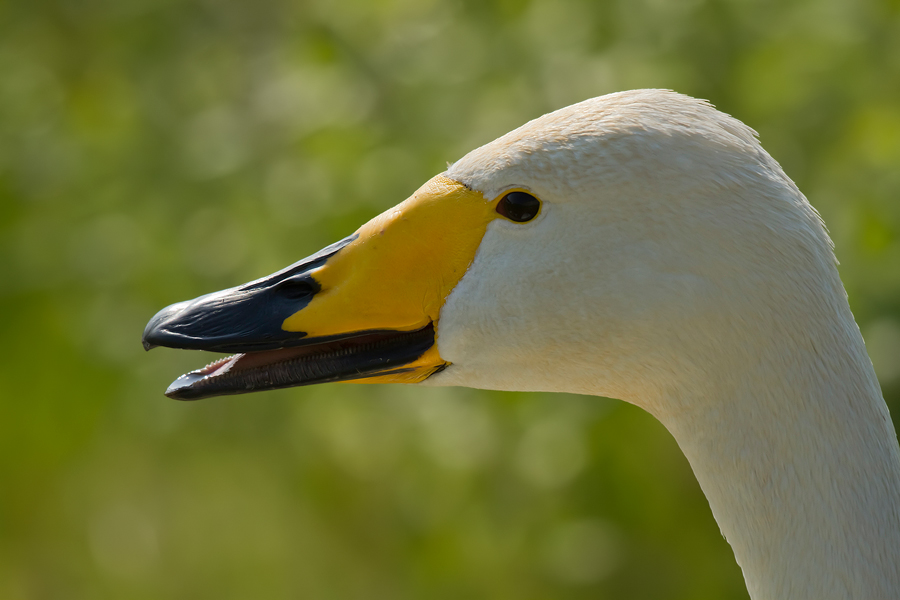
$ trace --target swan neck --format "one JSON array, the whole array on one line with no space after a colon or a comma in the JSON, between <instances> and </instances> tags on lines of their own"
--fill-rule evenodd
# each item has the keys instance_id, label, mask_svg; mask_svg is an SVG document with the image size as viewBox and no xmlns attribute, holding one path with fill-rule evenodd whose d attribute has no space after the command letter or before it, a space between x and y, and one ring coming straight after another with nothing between
<instances>
[{"instance_id":1,"label":"swan neck","mask_svg":"<svg viewBox=\"0 0 900 600\"><path fill-rule=\"evenodd\" d=\"M900 598L900 453L895 432L855 322L835 347L842 351L808 353L788 344L770 349L764 358L744 362L743 369L731 364L729 378L717 378L697 396L696 387L690 392L675 392L666 404L671 410L657 415L673 434L689 460L722 531L733 549L752 598Z\"/></svg>"}]
</instances>

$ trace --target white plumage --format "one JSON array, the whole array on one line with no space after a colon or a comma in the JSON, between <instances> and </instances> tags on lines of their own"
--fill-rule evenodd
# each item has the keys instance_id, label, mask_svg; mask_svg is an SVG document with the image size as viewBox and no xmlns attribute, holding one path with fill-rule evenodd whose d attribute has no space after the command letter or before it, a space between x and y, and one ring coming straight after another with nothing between
<instances>
[{"instance_id":1,"label":"white plumage","mask_svg":"<svg viewBox=\"0 0 900 600\"><path fill-rule=\"evenodd\" d=\"M424 383L507 390L563 391L620 398L648 410L669 429L690 461L724 535L732 546L753 598L900 598L900 448L871 364L839 278L829 238L817 213L745 125L700 101L667 91L644 90L601 96L546 115L474 151L451 166L446 175L492 198L509 188L526 188L543 201L542 213L530 223L491 222L468 271L444 303L438 326L438 350L453 365Z\"/></svg>"}]
</instances>

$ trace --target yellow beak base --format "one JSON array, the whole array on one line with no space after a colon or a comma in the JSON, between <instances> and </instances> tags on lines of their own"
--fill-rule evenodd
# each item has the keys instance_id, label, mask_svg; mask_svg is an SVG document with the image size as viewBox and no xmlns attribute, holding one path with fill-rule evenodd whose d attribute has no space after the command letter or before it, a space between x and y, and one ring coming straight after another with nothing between
<instances>
[{"instance_id":1,"label":"yellow beak base","mask_svg":"<svg viewBox=\"0 0 900 600\"><path fill-rule=\"evenodd\" d=\"M440 311L444 302L471 264L489 222L498 216L483 195L439 174L426 183L407 200L373 219L357 231L357 238L311 274L321 287L309 305L286 319L281 328L286 331L303 332L312 337L331 336L347 332L376 330L414 331L433 323L437 332ZM446 365L434 345L410 366L414 370L393 376L376 376L356 381L366 383L419 382Z\"/></svg>"}]
</instances>

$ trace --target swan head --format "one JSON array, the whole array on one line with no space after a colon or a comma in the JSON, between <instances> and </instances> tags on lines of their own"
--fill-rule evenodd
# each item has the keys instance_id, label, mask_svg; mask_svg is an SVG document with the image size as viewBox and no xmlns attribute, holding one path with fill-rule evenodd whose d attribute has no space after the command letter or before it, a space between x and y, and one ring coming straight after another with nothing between
<instances>
[{"instance_id":1,"label":"swan head","mask_svg":"<svg viewBox=\"0 0 900 600\"><path fill-rule=\"evenodd\" d=\"M745 125L702 102L668 91L646 90L607 95L547 114L466 155L399 205L370 221L349 237L266 278L162 309L144 331L144 344L240 353L178 378L166 394L186 399L332 381L397 382L510 390L576 392L624 399L649 411L670 430L687 457L755 597L897 597L896 560L900 531L896 514L900 458L893 427L838 276L830 241L817 214Z\"/></svg>"},{"instance_id":2,"label":"swan head","mask_svg":"<svg viewBox=\"0 0 900 600\"><path fill-rule=\"evenodd\" d=\"M707 382L725 362L746 361L767 350L772 331L837 308L844 293L837 278L831 244L818 215L778 165L761 147L753 130L704 102L668 91L642 90L595 98L543 116L469 154L450 167L446 175L494 199L509 189L527 189L543 201L540 216L521 225L500 219L489 226L468 273L450 295L441 314L440 352L453 366L428 382L516 390L564 391L597 394L628 400L653 410L670 391ZM835 293L822 294L823 284Z\"/></svg>"},{"instance_id":3,"label":"swan head","mask_svg":"<svg viewBox=\"0 0 900 600\"><path fill-rule=\"evenodd\" d=\"M148 348L156 345L241 352L178 379L167 393L186 398L339 380L460 385L490 389L577 392L621 398L657 412L660 399L686 382L713 377L721 360L753 360L760 329L784 327L787 315L803 319L830 309L830 294L813 293L824 284L841 292L829 240L817 215L774 160L760 146L752 130L704 102L668 91L642 90L597 97L543 116L466 155L404 202L362 227L355 235L267 278L164 309L148 324L143 341ZM531 205L531 213L510 215L504 206L510 199Z\"/></svg>"}]
</instances>

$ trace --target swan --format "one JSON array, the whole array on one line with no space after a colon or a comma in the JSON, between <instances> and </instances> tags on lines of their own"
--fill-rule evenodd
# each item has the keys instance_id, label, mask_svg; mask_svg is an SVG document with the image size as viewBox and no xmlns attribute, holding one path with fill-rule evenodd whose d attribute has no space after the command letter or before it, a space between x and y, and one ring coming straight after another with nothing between
<instances>
[{"instance_id":1,"label":"swan","mask_svg":"<svg viewBox=\"0 0 900 600\"><path fill-rule=\"evenodd\" d=\"M457 386L502 390L571 392L618 398L647 410L669 430L687 457L755 599L900 598L900 447L836 267L831 243L820 217L747 126L704 102L667 90L637 90L594 98L545 115L467 154L400 204L375 218L349 237L270 276L162 309L146 326L143 345L237 352L177 379L165 393L184 400L329 381Z\"/></svg>"}]
</instances>

